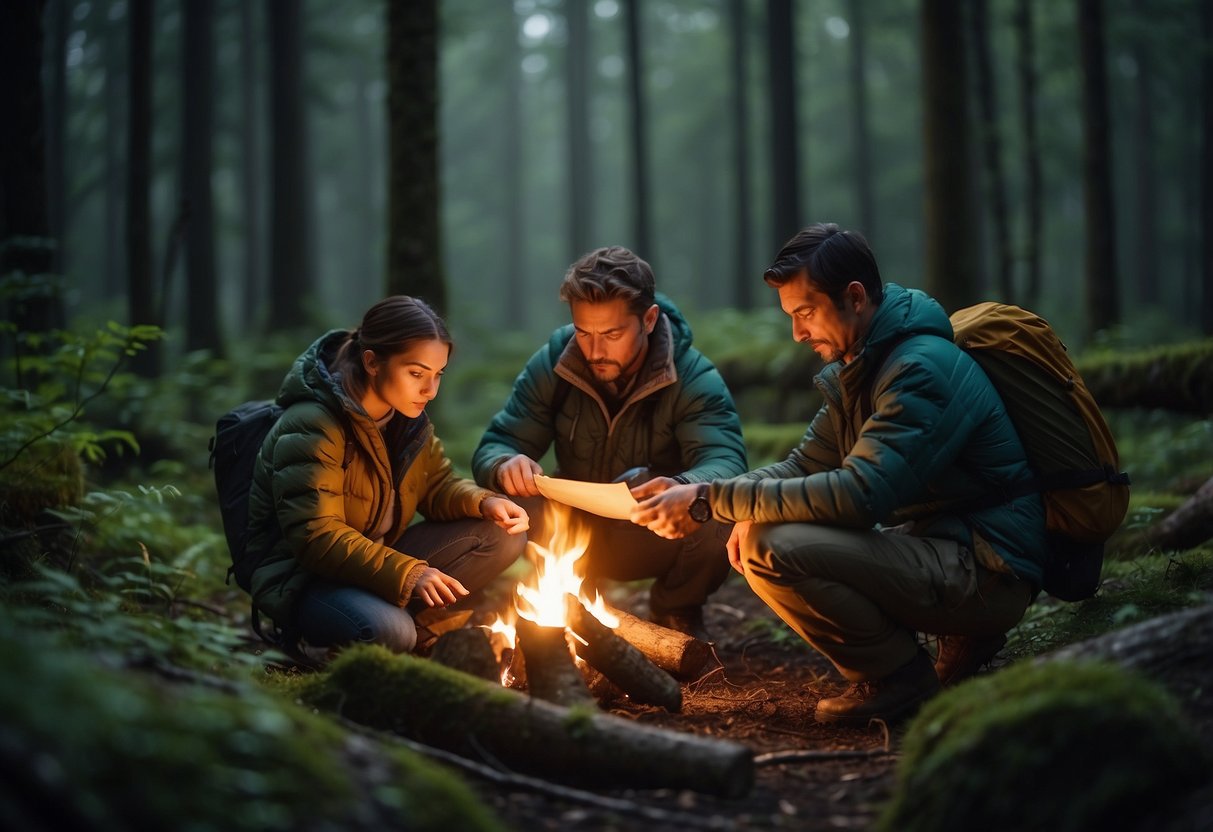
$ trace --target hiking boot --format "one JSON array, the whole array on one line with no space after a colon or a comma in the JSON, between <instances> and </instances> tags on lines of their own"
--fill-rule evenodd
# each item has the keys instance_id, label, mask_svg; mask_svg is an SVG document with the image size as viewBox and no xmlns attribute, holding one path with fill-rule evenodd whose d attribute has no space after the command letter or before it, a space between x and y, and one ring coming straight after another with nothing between
<instances>
[{"instance_id":1,"label":"hiking boot","mask_svg":"<svg viewBox=\"0 0 1213 832\"><path fill-rule=\"evenodd\" d=\"M672 629L706 642L712 642L711 637L707 631L704 622L702 606L696 606L672 609L667 611L651 611L650 620L657 625Z\"/></svg>"},{"instance_id":2,"label":"hiking boot","mask_svg":"<svg viewBox=\"0 0 1213 832\"><path fill-rule=\"evenodd\" d=\"M939 635L938 640L938 654L934 664L935 672L941 684L946 687L954 685L975 675L981 667L988 664L1005 644L1007 640L1005 634L992 636Z\"/></svg>"},{"instance_id":3,"label":"hiking boot","mask_svg":"<svg viewBox=\"0 0 1213 832\"><path fill-rule=\"evenodd\" d=\"M852 684L844 693L836 697L823 699L818 703L815 714L816 721L824 723L865 726L872 720L891 722L910 715L940 690L940 684L934 672L929 655L920 649L918 654L908 663L884 678Z\"/></svg>"}]
</instances>

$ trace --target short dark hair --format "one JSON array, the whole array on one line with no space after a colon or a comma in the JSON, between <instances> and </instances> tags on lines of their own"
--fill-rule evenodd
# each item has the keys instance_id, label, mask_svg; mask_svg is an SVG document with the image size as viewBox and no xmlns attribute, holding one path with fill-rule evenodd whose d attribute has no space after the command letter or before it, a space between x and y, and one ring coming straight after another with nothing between
<instances>
[{"instance_id":1,"label":"short dark hair","mask_svg":"<svg viewBox=\"0 0 1213 832\"><path fill-rule=\"evenodd\" d=\"M621 246L599 248L584 255L570 266L561 283L559 297L564 302L579 301L599 303L617 299L625 300L630 311L640 317L655 303L655 281L650 265L631 251Z\"/></svg>"},{"instance_id":2,"label":"short dark hair","mask_svg":"<svg viewBox=\"0 0 1213 832\"><path fill-rule=\"evenodd\" d=\"M844 288L856 280L863 285L873 303L879 304L883 298L883 284L875 258L867 241L859 232L841 229L836 223L816 223L803 229L784 244L773 263L764 273L764 279L767 284L777 288L785 284L803 270L808 280L837 304L841 304Z\"/></svg>"},{"instance_id":3,"label":"short dark hair","mask_svg":"<svg viewBox=\"0 0 1213 832\"><path fill-rule=\"evenodd\" d=\"M403 353L420 341L437 340L447 345L449 350L453 350L453 341L442 318L422 299L404 295L394 295L380 300L366 311L358 328L352 331L342 345L333 363L333 369L341 371L348 391L357 396L364 392L370 380L362 361L362 352L371 349L381 360Z\"/></svg>"}]
</instances>

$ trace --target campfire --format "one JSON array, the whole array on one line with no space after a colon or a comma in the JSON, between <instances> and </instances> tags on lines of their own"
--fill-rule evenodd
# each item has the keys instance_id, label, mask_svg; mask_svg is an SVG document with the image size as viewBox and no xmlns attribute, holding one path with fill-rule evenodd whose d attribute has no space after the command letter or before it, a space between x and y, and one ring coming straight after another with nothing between
<instances>
[{"instance_id":1,"label":"campfire","mask_svg":"<svg viewBox=\"0 0 1213 832\"><path fill-rule=\"evenodd\" d=\"M681 691L676 678L691 678L711 657L710 645L686 635L651 623L609 606L595 589L592 596L586 591L582 559L589 545L589 529L574 525L570 512L549 503L547 526L552 532L546 546L534 541L528 544L528 555L535 567L534 573L515 587L513 609L486 629L500 668L501 684L526 690L533 696L565 705L628 696L635 701L680 710Z\"/></svg>"}]
</instances>

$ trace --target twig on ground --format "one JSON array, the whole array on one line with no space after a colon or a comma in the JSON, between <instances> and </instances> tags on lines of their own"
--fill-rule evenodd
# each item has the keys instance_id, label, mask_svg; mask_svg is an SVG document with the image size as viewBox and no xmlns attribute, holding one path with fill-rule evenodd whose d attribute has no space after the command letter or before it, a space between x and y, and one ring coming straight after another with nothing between
<instances>
[{"instance_id":1,"label":"twig on ground","mask_svg":"<svg viewBox=\"0 0 1213 832\"><path fill-rule=\"evenodd\" d=\"M415 752L438 760L493 783L532 791L551 797L570 801L606 810L639 816L650 820L673 824L685 828L725 830L738 828L733 820L719 816L705 817L648 806L622 798L605 796L485 765L449 752L422 744L398 735L373 730L341 717L335 717L347 730L407 748Z\"/></svg>"},{"instance_id":2,"label":"twig on ground","mask_svg":"<svg viewBox=\"0 0 1213 832\"><path fill-rule=\"evenodd\" d=\"M862 759L893 756L892 752L885 750L851 750L829 751L810 749L788 749L755 755L754 762L755 766L774 765L795 762L852 759Z\"/></svg>"}]
</instances>

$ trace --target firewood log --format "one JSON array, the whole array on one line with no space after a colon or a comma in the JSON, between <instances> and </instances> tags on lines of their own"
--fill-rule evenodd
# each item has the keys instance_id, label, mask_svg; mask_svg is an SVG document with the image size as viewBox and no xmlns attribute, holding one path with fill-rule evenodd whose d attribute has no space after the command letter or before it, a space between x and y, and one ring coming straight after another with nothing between
<instances>
[{"instance_id":1,"label":"firewood log","mask_svg":"<svg viewBox=\"0 0 1213 832\"><path fill-rule=\"evenodd\" d=\"M567 595L566 605L569 628L586 643L575 642L575 648L579 656L617 685L635 702L660 706L672 712L680 712L682 701L681 689L677 681L650 661L640 650L616 634L586 610L576 597Z\"/></svg>"},{"instance_id":2,"label":"firewood log","mask_svg":"<svg viewBox=\"0 0 1213 832\"><path fill-rule=\"evenodd\" d=\"M620 623L615 629L616 634L634 646L658 667L670 673L675 679L684 680L694 679L714 656L711 647L708 643L683 633L641 619L624 611L608 607L609 611L620 618Z\"/></svg>"},{"instance_id":3,"label":"firewood log","mask_svg":"<svg viewBox=\"0 0 1213 832\"><path fill-rule=\"evenodd\" d=\"M565 627L548 627L520 618L516 625L518 641L517 649L525 655L528 689L532 696L562 705L572 705L580 703L595 704L594 699L581 673L575 665L569 645Z\"/></svg>"},{"instance_id":4,"label":"firewood log","mask_svg":"<svg viewBox=\"0 0 1213 832\"><path fill-rule=\"evenodd\" d=\"M484 629L477 627L449 631L438 638L433 647L430 656L431 660L466 673L494 682L501 682L501 668Z\"/></svg>"},{"instance_id":5,"label":"firewood log","mask_svg":"<svg viewBox=\"0 0 1213 832\"><path fill-rule=\"evenodd\" d=\"M479 760L491 759L512 770L600 788L688 789L729 799L748 794L755 779L752 750L736 742L665 729L608 714L584 705L568 708L528 696L414 656L393 654L379 646L361 645L347 649L311 687L300 694L311 706L335 710L353 721Z\"/></svg>"},{"instance_id":6,"label":"firewood log","mask_svg":"<svg viewBox=\"0 0 1213 832\"><path fill-rule=\"evenodd\" d=\"M1189 664L1208 666L1209 656L1213 655L1213 604L1206 604L1159 616L1075 643L1035 658L1035 662L1090 660L1101 660L1113 662L1123 667L1149 674L1156 674L1178 665Z\"/></svg>"}]
</instances>

